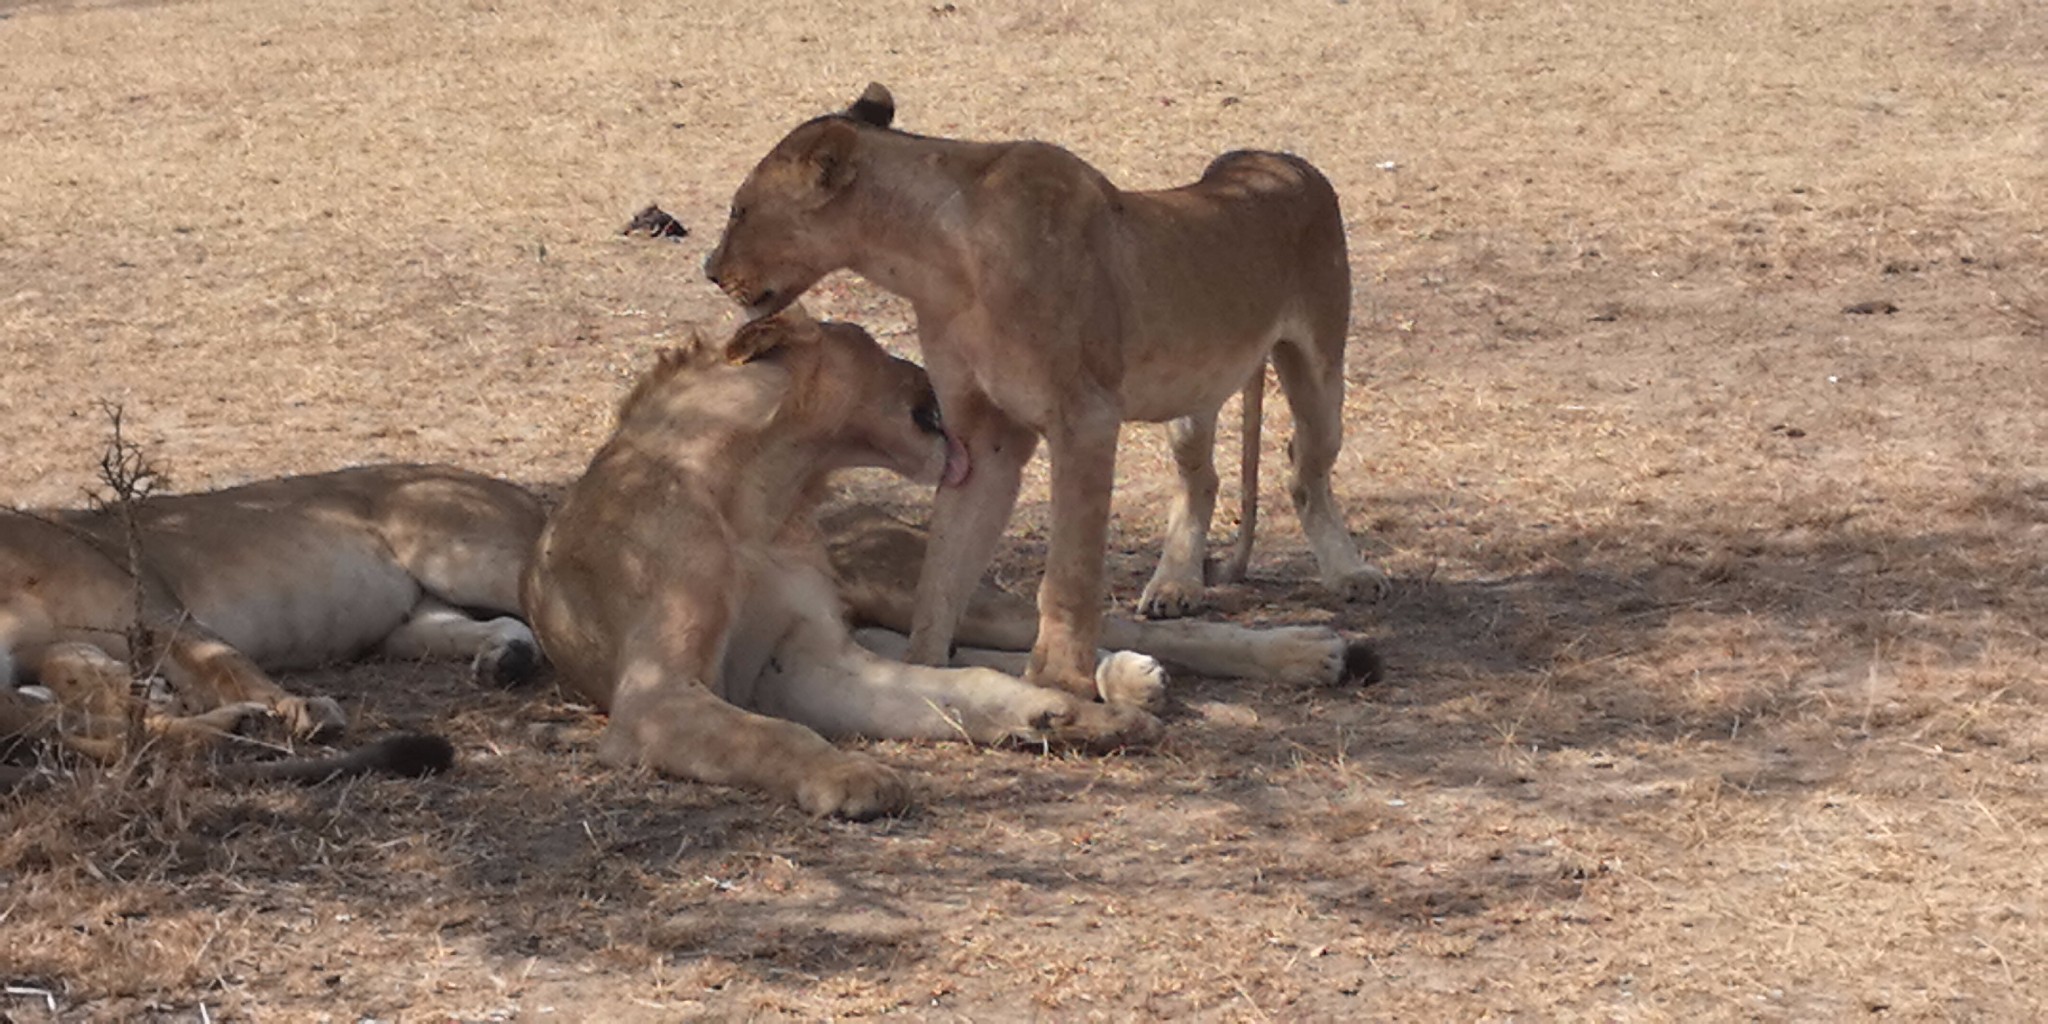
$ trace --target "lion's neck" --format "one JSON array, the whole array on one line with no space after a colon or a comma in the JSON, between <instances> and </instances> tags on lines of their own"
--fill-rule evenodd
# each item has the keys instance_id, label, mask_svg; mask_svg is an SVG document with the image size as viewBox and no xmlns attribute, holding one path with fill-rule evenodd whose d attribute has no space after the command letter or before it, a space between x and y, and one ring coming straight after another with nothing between
<instances>
[{"instance_id":1,"label":"lion's neck","mask_svg":"<svg viewBox=\"0 0 2048 1024\"><path fill-rule=\"evenodd\" d=\"M825 479L830 469L811 447L768 436L759 440L754 457L741 473L731 475L729 486L717 488L724 493L723 511L728 524L752 541L773 542L787 534L793 525L808 522L823 497Z\"/></svg>"},{"instance_id":2,"label":"lion's neck","mask_svg":"<svg viewBox=\"0 0 2048 1024\"><path fill-rule=\"evenodd\" d=\"M861 226L860 244L853 246L849 268L886 290L906 298L921 309L943 305L968 292L962 262L949 254L965 223L964 190L999 154L1001 144L978 143L874 132L864 138L856 200L860 206L853 221Z\"/></svg>"},{"instance_id":3,"label":"lion's neck","mask_svg":"<svg viewBox=\"0 0 2048 1024\"><path fill-rule=\"evenodd\" d=\"M636 454L633 461L652 460L657 472L685 481L693 500L746 540L768 542L782 535L791 521L807 519L822 497L824 479L831 469L824 448L795 436L796 427L777 415L784 397L782 388L764 374L762 380L742 383L764 385L682 389L662 395L661 401L630 410L616 438Z\"/></svg>"}]
</instances>

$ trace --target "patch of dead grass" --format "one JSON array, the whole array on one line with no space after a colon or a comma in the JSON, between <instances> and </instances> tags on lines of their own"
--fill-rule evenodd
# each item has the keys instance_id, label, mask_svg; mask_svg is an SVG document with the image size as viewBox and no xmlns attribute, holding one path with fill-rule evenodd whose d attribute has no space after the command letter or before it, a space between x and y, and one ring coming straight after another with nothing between
<instances>
[{"instance_id":1,"label":"patch of dead grass","mask_svg":"<svg viewBox=\"0 0 2048 1024\"><path fill-rule=\"evenodd\" d=\"M1400 588L1384 608L1327 607L1274 471L1253 579L1218 596L1242 620L1332 622L1383 642L1391 681L1365 693L1295 694L1258 681L1192 683L1163 751L1110 761L880 744L879 755L921 775L922 810L876 827L815 823L748 797L602 769L588 754L589 715L540 695L477 694L430 665L310 673L292 684L341 693L366 723L445 728L465 754L454 777L309 792L221 791L119 777L0 806L0 974L57 993L65 1019L541 1016L642 1020L878 1014L1276 1019L2039 1017L2041 900L2044 585L2039 267L2045 249L2040 12L2011 0L1924 5L1812 0L1549 7L1471 0L1230 8L1210 2L727 6L620 2L584 18L529 0L447 6L0 2L0 132L0 418L9 436L0 499L29 505L74 501L90 480L106 398L191 487L379 459L447 459L550 488L580 468L649 348L731 316L697 270L740 174L785 129L878 78L895 87L912 131L1059 140L1135 187L1183 182L1224 148L1277 145L1315 159L1345 196L1360 301L1340 489ZM1172 465L1155 430L1127 430L1110 575L1127 602L1149 572ZM816 302L912 353L908 309L856 281L829 279ZM1041 463L998 576L1028 587L1045 533ZM617 238L622 218L656 199L696 232L676 245ZM1286 413L1274 402L1265 460L1284 465ZM867 480L862 492L917 509L921 495ZM1844 316L1844 306L1881 298L1896 315Z\"/></svg>"}]
</instances>

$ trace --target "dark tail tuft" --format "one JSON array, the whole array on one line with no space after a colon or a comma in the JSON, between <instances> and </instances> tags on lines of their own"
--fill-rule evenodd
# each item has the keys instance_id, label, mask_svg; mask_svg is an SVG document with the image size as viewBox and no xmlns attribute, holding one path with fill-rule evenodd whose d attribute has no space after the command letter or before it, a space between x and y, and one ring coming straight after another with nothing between
<instances>
[{"instance_id":1,"label":"dark tail tuft","mask_svg":"<svg viewBox=\"0 0 2048 1024\"><path fill-rule=\"evenodd\" d=\"M444 772L453 766L455 753L452 743L441 736L422 733L402 733L382 738L369 745L366 750L373 751L374 770L402 777L422 777Z\"/></svg>"},{"instance_id":2,"label":"dark tail tuft","mask_svg":"<svg viewBox=\"0 0 2048 1024\"><path fill-rule=\"evenodd\" d=\"M1375 647L1367 641L1353 640L1347 646L1342 683L1361 686L1376 684L1383 679L1384 664Z\"/></svg>"},{"instance_id":3,"label":"dark tail tuft","mask_svg":"<svg viewBox=\"0 0 2048 1024\"><path fill-rule=\"evenodd\" d=\"M344 754L220 766L214 776L224 782L295 782L308 785L371 774L416 778L447 770L454 762L454 745L440 736L422 733L402 733L384 737Z\"/></svg>"}]
</instances>

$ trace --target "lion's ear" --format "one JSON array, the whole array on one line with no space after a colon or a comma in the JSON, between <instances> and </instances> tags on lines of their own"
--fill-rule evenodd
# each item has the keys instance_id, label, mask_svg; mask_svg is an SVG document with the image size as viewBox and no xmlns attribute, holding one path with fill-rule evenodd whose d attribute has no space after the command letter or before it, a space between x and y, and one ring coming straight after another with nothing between
<instances>
[{"instance_id":1,"label":"lion's ear","mask_svg":"<svg viewBox=\"0 0 2048 1024\"><path fill-rule=\"evenodd\" d=\"M799 301L772 315L752 321L740 327L724 347L723 357L730 365L742 365L771 356L788 345L814 340L819 334L819 326Z\"/></svg>"},{"instance_id":2,"label":"lion's ear","mask_svg":"<svg viewBox=\"0 0 2048 1024\"><path fill-rule=\"evenodd\" d=\"M871 82L860 96L843 113L851 119L881 128L887 128L891 125L895 111L895 105L890 91L879 82Z\"/></svg>"},{"instance_id":3,"label":"lion's ear","mask_svg":"<svg viewBox=\"0 0 2048 1024\"><path fill-rule=\"evenodd\" d=\"M851 183L855 176L854 151L858 140L856 129L844 121L827 119L820 126L818 137L802 158L814 169L816 185L827 195L835 195Z\"/></svg>"}]
</instances>

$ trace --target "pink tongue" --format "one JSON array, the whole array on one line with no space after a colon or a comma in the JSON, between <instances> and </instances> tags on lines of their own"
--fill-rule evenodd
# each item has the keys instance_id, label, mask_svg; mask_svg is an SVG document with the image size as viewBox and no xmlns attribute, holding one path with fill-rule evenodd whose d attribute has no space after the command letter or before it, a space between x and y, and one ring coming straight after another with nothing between
<instances>
[{"instance_id":1,"label":"pink tongue","mask_svg":"<svg viewBox=\"0 0 2048 1024\"><path fill-rule=\"evenodd\" d=\"M955 487L961 485L971 473L971 462L966 446L954 435L947 431L946 436L946 456L942 479L942 486Z\"/></svg>"}]
</instances>

